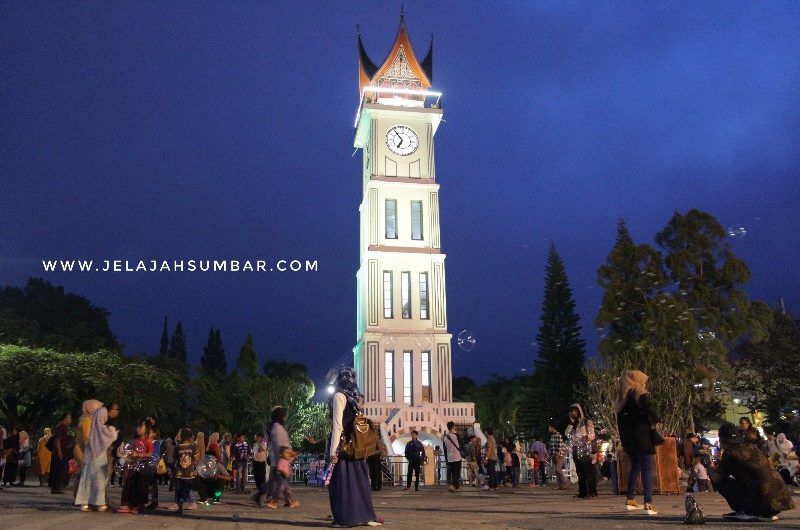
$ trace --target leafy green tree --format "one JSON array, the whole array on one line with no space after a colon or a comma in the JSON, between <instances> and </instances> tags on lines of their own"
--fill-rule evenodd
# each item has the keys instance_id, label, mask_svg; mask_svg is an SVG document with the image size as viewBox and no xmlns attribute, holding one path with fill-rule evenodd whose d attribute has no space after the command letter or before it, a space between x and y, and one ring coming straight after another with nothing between
<instances>
[{"instance_id":1,"label":"leafy green tree","mask_svg":"<svg viewBox=\"0 0 800 530\"><path fill-rule=\"evenodd\" d=\"M247 337L244 343L241 347L236 363L236 372L243 377L251 377L259 374L258 354L255 348L253 338L251 333L248 333Z\"/></svg>"},{"instance_id":2,"label":"leafy green tree","mask_svg":"<svg viewBox=\"0 0 800 530\"><path fill-rule=\"evenodd\" d=\"M739 349L739 357L734 363L736 377L731 385L734 391L753 412L760 410L765 413L767 426L783 432L798 428L797 423L800 418L795 411L800 409L800 333L800 323L790 315L785 314L779 310L770 310L771 322L768 326L769 334L768 339L759 341L748 339ZM793 426L789 420L795 421Z\"/></svg>"},{"instance_id":3,"label":"leafy green tree","mask_svg":"<svg viewBox=\"0 0 800 530\"><path fill-rule=\"evenodd\" d=\"M0 392L0 421L26 428L31 432L40 432L43 427L55 425L63 412L78 413L82 400L96 398L107 404L115 402L120 403L122 424L132 425L134 419L152 415L161 418L172 418L178 412L174 395L180 388L180 383L171 372L157 368L140 359L126 358L116 352L103 351L91 352L59 352L49 349L10 345L0 345L0 380L4 382Z\"/></svg>"},{"instance_id":4,"label":"leafy green tree","mask_svg":"<svg viewBox=\"0 0 800 530\"><path fill-rule=\"evenodd\" d=\"M555 245L551 245L548 255L546 271L545 290L542 305L540 329L536 339L538 346L538 357L535 363L536 388L530 398L535 400L539 409L538 425L544 427L548 418L554 415L563 414L576 399L576 389L582 388L585 384L583 369L585 358L585 341L581 338L579 320L564 264L557 251Z\"/></svg>"},{"instance_id":5,"label":"leafy green tree","mask_svg":"<svg viewBox=\"0 0 800 530\"><path fill-rule=\"evenodd\" d=\"M311 383L311 379L308 372L307 368L303 363L299 363L286 361L269 360L264 363L264 375L280 379L287 379L304 383Z\"/></svg>"},{"instance_id":6,"label":"leafy green tree","mask_svg":"<svg viewBox=\"0 0 800 530\"><path fill-rule=\"evenodd\" d=\"M211 379L219 384L223 382L227 375L227 362L219 328L214 329L213 326L209 332L206 346L204 348L204 352L200 360L200 370L201 374Z\"/></svg>"},{"instance_id":7,"label":"leafy green tree","mask_svg":"<svg viewBox=\"0 0 800 530\"><path fill-rule=\"evenodd\" d=\"M0 342L8 344L22 344L34 347L43 347L55 349L59 351L93 351L101 349L112 351L121 351L121 346L113 335L108 323L109 313L106 309L94 306L85 298L75 294L65 292L63 287L54 285L40 278L30 278L24 288L9 286L0 289Z\"/></svg>"},{"instance_id":8,"label":"leafy green tree","mask_svg":"<svg viewBox=\"0 0 800 530\"><path fill-rule=\"evenodd\" d=\"M159 355L166 358L169 354L169 338L168 329L167 318L165 315L162 333L160 341L160 346Z\"/></svg>"}]
</instances>

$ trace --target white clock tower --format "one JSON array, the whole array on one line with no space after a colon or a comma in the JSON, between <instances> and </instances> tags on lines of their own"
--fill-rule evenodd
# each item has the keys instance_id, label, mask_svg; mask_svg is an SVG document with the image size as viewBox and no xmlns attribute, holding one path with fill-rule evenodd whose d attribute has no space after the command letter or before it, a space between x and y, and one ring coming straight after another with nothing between
<instances>
[{"instance_id":1,"label":"white clock tower","mask_svg":"<svg viewBox=\"0 0 800 530\"><path fill-rule=\"evenodd\" d=\"M360 387L366 398L365 413L380 424L384 442L400 454L412 430L420 431L420 440L432 443L444 433L448 420L481 432L475 421L474 404L452 402L452 370L451 335L447 328L445 276L445 255L440 247L439 186L436 180L434 138L442 120L441 93L432 91L432 44L421 63L412 48L402 13L400 26L394 43L385 61L377 67L366 54L359 30L358 37L360 103L356 119L354 145L363 151L363 196L360 206L360 263L357 275L357 342L354 348L354 361Z\"/></svg>"}]
</instances>

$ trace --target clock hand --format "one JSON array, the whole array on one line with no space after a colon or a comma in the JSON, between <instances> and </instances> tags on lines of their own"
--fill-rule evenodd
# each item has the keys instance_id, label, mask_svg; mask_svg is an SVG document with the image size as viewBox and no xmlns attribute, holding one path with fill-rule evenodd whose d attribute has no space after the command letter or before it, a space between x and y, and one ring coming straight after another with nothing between
<instances>
[{"instance_id":1,"label":"clock hand","mask_svg":"<svg viewBox=\"0 0 800 530\"><path fill-rule=\"evenodd\" d=\"M402 136L398 136L400 142L395 146L399 148L403 143L403 138Z\"/></svg>"}]
</instances>

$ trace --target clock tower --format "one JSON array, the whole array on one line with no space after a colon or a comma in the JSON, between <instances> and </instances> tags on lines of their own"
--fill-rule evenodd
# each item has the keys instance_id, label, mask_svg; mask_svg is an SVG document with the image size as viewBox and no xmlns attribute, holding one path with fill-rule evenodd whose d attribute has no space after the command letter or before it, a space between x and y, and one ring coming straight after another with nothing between
<instances>
[{"instance_id":1,"label":"clock tower","mask_svg":"<svg viewBox=\"0 0 800 530\"><path fill-rule=\"evenodd\" d=\"M462 427L482 434L475 421L474 404L452 402L452 335L448 332L445 279L445 259L440 240L439 187L436 177L434 138L442 122L441 93L431 90L433 78L433 42L421 62L411 44L402 13L400 25L393 45L384 62L377 66L367 55L359 30L357 39L360 100L355 122L354 146L362 151L362 200L360 206L360 260L357 275L357 342L354 348L354 362L360 387L366 398L365 414L380 424L382 436L391 453L400 454L412 430L419 431L421 441L436 444L451 420Z\"/></svg>"}]
</instances>

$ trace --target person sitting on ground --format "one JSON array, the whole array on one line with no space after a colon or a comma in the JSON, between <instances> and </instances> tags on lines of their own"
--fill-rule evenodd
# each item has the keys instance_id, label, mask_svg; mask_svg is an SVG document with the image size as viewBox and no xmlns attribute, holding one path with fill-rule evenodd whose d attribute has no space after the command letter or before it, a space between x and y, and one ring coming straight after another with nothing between
<instances>
[{"instance_id":1,"label":"person sitting on ground","mask_svg":"<svg viewBox=\"0 0 800 530\"><path fill-rule=\"evenodd\" d=\"M719 429L719 437L723 455L716 469L710 470L710 476L715 488L727 501L733 512L725 515L726 520L752 521L761 518L776 520L778 513L795 508L790 494L778 473L755 444L743 443L738 430L733 424L725 423Z\"/></svg>"}]
</instances>

